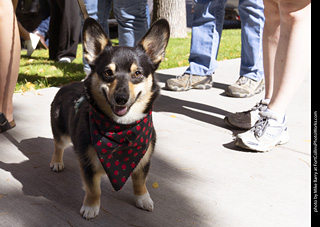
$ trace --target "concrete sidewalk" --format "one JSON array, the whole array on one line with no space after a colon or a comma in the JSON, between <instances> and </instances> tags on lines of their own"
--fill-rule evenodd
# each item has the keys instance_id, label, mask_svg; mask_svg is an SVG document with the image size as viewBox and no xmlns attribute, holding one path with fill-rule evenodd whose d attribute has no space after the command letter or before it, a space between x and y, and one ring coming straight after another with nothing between
<instances>
[{"instance_id":1,"label":"concrete sidewalk","mask_svg":"<svg viewBox=\"0 0 320 227\"><path fill-rule=\"evenodd\" d=\"M311 225L311 170L310 166L311 146L311 76L306 77L290 106L287 113L289 121L288 128L291 138L290 142L267 153L256 153L243 150L234 145L233 138L239 131L228 127L223 121L224 116L229 113L247 110L262 98L263 94L244 99L231 98L224 95L224 89L238 78L240 59L221 61L214 78L215 83L212 89L203 91L192 90L180 93L162 90L162 95L155 104L153 117L158 137L155 153L153 157L147 185L151 196L156 204L153 212L142 211L134 206L130 179L120 192L113 192L108 179L104 177L102 183L101 209L98 217L89 221L82 219L79 213L84 195L76 157L71 146L66 150L64 160L66 168L62 173L55 173L50 170L49 165L53 149L53 142L50 125L50 103L59 88L51 88L14 95L15 118L17 127L0 135L0 226L60 226L165 227L276 227L298 227ZM184 68L158 71L161 87L167 79L183 73ZM151 185L156 182L160 185L157 189Z\"/></svg>"}]
</instances>

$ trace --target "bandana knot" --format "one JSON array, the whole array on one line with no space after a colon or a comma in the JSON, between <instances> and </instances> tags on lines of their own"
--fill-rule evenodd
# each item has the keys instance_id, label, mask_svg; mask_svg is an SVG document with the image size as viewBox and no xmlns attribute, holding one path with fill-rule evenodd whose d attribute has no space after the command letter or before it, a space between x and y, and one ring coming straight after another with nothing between
<instances>
[{"instance_id":1,"label":"bandana knot","mask_svg":"<svg viewBox=\"0 0 320 227\"><path fill-rule=\"evenodd\" d=\"M89 115L91 138L91 142L99 158L104 169L108 176L113 188L117 191L121 189L147 151L152 137L153 130L152 111L149 112L143 119L139 120L132 124L126 125L116 123L108 117L100 113L90 105Z\"/></svg>"}]
</instances>

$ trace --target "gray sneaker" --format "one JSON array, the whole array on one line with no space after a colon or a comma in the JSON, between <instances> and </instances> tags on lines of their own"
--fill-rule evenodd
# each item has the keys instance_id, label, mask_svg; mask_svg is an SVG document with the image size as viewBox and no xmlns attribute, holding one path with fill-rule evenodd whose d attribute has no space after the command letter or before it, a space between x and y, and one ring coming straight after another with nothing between
<instances>
[{"instance_id":1,"label":"gray sneaker","mask_svg":"<svg viewBox=\"0 0 320 227\"><path fill-rule=\"evenodd\" d=\"M259 93L264 90L264 79L263 79L259 81L255 81L249 78L242 76L240 76L238 80L233 84L229 86L228 87L226 93L228 96L237 97L241 98L250 97L254 95Z\"/></svg>"},{"instance_id":2,"label":"gray sneaker","mask_svg":"<svg viewBox=\"0 0 320 227\"><path fill-rule=\"evenodd\" d=\"M247 111L242 112L238 112L231 114L227 115L224 119L225 123L226 123L231 126L234 127L242 129L248 129L252 128L255 124L260 118L260 117L259 113L264 110L268 108L267 107L270 101L268 100L263 99L258 103L257 102L255 106L254 107Z\"/></svg>"},{"instance_id":3,"label":"gray sneaker","mask_svg":"<svg viewBox=\"0 0 320 227\"><path fill-rule=\"evenodd\" d=\"M212 76L200 76L189 74L184 74L181 76L176 77L178 78L167 80L166 85L167 88L172 91L186 91L192 89L208 89L212 88Z\"/></svg>"},{"instance_id":4,"label":"gray sneaker","mask_svg":"<svg viewBox=\"0 0 320 227\"><path fill-rule=\"evenodd\" d=\"M287 123L286 116L281 124L276 120L274 116L270 115L271 114L265 111L260 113L261 118L256 123L252 129L246 132L237 135L235 143L237 146L248 149L261 152L265 152L270 150L277 145L281 145L287 143L289 140L289 134L287 128Z\"/></svg>"}]
</instances>

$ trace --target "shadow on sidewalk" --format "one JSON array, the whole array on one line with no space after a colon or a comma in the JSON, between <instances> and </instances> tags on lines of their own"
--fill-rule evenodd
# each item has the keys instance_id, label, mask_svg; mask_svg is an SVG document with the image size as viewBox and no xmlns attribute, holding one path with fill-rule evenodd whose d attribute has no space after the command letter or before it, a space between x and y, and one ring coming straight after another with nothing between
<instances>
[{"instance_id":1,"label":"shadow on sidewalk","mask_svg":"<svg viewBox=\"0 0 320 227\"><path fill-rule=\"evenodd\" d=\"M20 163L8 163L0 162L0 168L11 173L14 178L22 184L23 200L25 204L21 204L21 206L33 206L28 215L18 213L24 212L18 207L10 208L10 204L19 197L21 197L20 188L7 194L8 200L2 200L4 207L15 210L14 215L19 216L22 222L28 223L29 219L40 217L36 223L40 226L44 226L48 223L62 224L73 226L82 226L90 224L117 226L192 226L192 222L199 226L205 226L202 216L207 216L207 211L200 210L194 206L195 203L190 195L190 191L195 190L191 184L191 189L185 186L185 190L181 190L181 183L192 181L191 176L175 167L175 165L168 160L164 160L159 152L157 156L157 150L151 160L152 162L148 181L147 183L150 194L155 203L155 210L151 212L142 211L134 206L133 193L131 187L131 180L130 178L122 190L116 193L112 191L112 188L107 177L103 177L101 185L102 192L101 201L101 208L99 216L89 221L82 219L79 212L84 196L77 159L72 147L66 149L64 156L65 170L59 173L52 172L49 167L50 162L53 149L53 139L41 137L26 139L19 142L12 136L8 132L3 135L29 159ZM161 185L156 189L151 186L156 180ZM60 223L58 223L52 221L58 218Z\"/></svg>"},{"instance_id":2,"label":"shadow on sidewalk","mask_svg":"<svg viewBox=\"0 0 320 227\"><path fill-rule=\"evenodd\" d=\"M224 116L230 114L230 112L211 106L199 103L174 98L162 94L158 99L155 104L154 111L159 112L172 112L183 115L187 116L196 120L215 125L223 128L230 129L223 120ZM221 117L214 116L216 115L221 115Z\"/></svg>"}]
</instances>

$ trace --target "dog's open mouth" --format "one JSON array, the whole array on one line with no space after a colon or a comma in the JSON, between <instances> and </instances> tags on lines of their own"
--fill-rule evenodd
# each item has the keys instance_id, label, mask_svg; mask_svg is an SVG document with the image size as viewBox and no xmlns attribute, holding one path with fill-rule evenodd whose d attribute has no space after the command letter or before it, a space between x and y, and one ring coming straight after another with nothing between
<instances>
[{"instance_id":1,"label":"dog's open mouth","mask_svg":"<svg viewBox=\"0 0 320 227\"><path fill-rule=\"evenodd\" d=\"M103 91L103 96L104 94L105 98L111 107L112 110L114 114L120 117L126 115L129 111L131 107L137 100L140 97L141 93L140 91L136 98L134 102L132 104L122 105L112 105L112 104L109 100L109 99L105 90L101 90Z\"/></svg>"},{"instance_id":2,"label":"dog's open mouth","mask_svg":"<svg viewBox=\"0 0 320 227\"><path fill-rule=\"evenodd\" d=\"M125 115L128 111L128 107L124 106L114 106L113 109L113 111L116 115L121 116Z\"/></svg>"}]
</instances>

